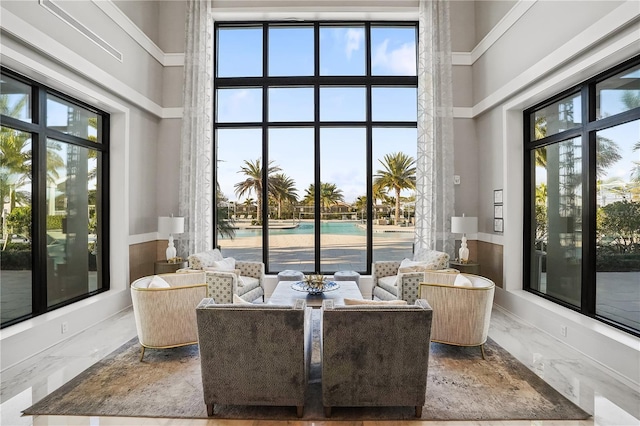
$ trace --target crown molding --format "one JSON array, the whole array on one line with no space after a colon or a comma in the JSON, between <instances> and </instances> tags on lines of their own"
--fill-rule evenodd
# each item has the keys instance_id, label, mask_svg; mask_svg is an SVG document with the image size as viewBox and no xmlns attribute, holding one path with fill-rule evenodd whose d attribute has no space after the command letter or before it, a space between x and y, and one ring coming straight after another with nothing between
<instances>
[{"instance_id":1,"label":"crown molding","mask_svg":"<svg viewBox=\"0 0 640 426\"><path fill-rule=\"evenodd\" d=\"M0 14L0 25L2 29L29 45L32 50L61 63L66 67L113 94L128 100L143 109L157 116L162 117L162 107L109 73L49 36L3 7Z\"/></svg>"},{"instance_id":2,"label":"crown molding","mask_svg":"<svg viewBox=\"0 0 640 426\"><path fill-rule=\"evenodd\" d=\"M119 8L110 0L90 0L99 8L117 25L135 41L139 45L160 63L164 66L182 66L184 62L184 53L174 54L168 54L164 52Z\"/></svg>"},{"instance_id":3,"label":"crown molding","mask_svg":"<svg viewBox=\"0 0 640 426\"><path fill-rule=\"evenodd\" d=\"M474 63L487 51L523 16L527 13L527 11L539 0L519 0L487 34L474 48L470 53L471 59L471 65Z\"/></svg>"},{"instance_id":4,"label":"crown molding","mask_svg":"<svg viewBox=\"0 0 640 426\"><path fill-rule=\"evenodd\" d=\"M586 51L616 32L637 20L640 15L637 0L628 0L606 15L526 70L477 103L472 108L472 116L475 117L525 89L533 82L550 75L569 60ZM640 41L640 31L635 31L599 51L594 57L607 57L631 45L637 45Z\"/></svg>"}]
</instances>

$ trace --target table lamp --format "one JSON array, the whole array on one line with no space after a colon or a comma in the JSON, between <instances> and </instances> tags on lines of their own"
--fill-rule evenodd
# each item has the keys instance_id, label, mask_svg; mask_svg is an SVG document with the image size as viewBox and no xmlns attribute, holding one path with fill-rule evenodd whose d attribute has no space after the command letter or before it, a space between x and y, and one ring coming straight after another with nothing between
<instances>
[{"instance_id":1,"label":"table lamp","mask_svg":"<svg viewBox=\"0 0 640 426\"><path fill-rule=\"evenodd\" d=\"M469 258L469 250L467 246L467 242L466 233L477 233L477 224L478 222L477 217L467 217L463 215L462 217L452 217L451 222L451 233L459 233L463 234L461 242L461 246L459 250L459 259L460 263L467 263Z\"/></svg>"},{"instance_id":2,"label":"table lamp","mask_svg":"<svg viewBox=\"0 0 640 426\"><path fill-rule=\"evenodd\" d=\"M166 255L167 261L176 257L176 249L174 245L173 234L179 234L184 232L184 217L176 217L173 216L169 217L158 217L158 232L162 235L168 235L168 246L166 250Z\"/></svg>"}]
</instances>

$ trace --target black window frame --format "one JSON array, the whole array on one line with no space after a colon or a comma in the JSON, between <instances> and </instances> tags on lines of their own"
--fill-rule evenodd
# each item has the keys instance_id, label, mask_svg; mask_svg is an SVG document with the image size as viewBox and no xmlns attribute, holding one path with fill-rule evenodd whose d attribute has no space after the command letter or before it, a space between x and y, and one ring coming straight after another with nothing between
<instances>
[{"instance_id":1,"label":"black window frame","mask_svg":"<svg viewBox=\"0 0 640 426\"><path fill-rule=\"evenodd\" d=\"M373 129L378 128L417 128L417 121L372 121L372 87L418 88L417 68L415 76L379 75L372 75L371 38L371 29L385 27L410 27L415 29L416 68L418 64L418 49L419 26L417 21L333 21L305 21L301 22L281 21L235 21L215 22L214 27L214 57L217 58L217 39L218 29L227 27L262 28L263 60L263 75L259 77L218 77L218 60L214 60L213 112L217 111L217 89L249 87L262 89L262 121L249 123L217 123L217 116L213 121L213 145L217 145L217 130L233 128L259 128L262 132L262 180L267 181L268 148L268 128L291 128L310 127L314 129L314 184L317 189L320 183L320 129L325 128L364 128L366 135L367 198L366 269L358 272L369 275L372 267L373 253L373 208L372 204L373 168ZM317 102L314 106L314 121L274 122L268 121L268 91L270 87L313 87L315 99L319 99L320 87L365 87L366 95L366 112L364 121L320 121L320 109ZM314 76L268 76L269 39L268 34L269 27L309 27L314 29ZM365 73L361 76L320 75L320 28L325 26L340 27L362 26L365 31ZM270 271L269 264L268 202L262 204L262 254L267 274L277 274L278 270ZM314 271L321 271L321 237L320 226L321 216L316 213L314 243L315 260ZM214 149L213 170L213 180L217 183L217 149ZM320 205L320 191L315 191L315 208ZM218 246L218 234L214 225L213 230L214 246ZM217 207L213 201L214 223L217 223ZM264 184L262 196L266 201L268 188ZM215 185L213 200L217 200ZM336 271L323 271L330 274Z\"/></svg>"},{"instance_id":2,"label":"black window frame","mask_svg":"<svg viewBox=\"0 0 640 426\"><path fill-rule=\"evenodd\" d=\"M24 121L11 117L0 115L1 126L31 134L32 166L31 186L32 196L32 215L31 272L32 298L31 313L12 319L1 324L0 328L5 328L110 290L110 245L109 241L110 213L109 156L110 134L110 114L75 98L23 75L6 67L0 66L0 73L31 87L31 122ZM48 286L47 269L47 251L46 170L47 142L48 138L68 144L97 151L100 158L99 192L101 209L99 223L100 247L98 263L103 267L98 271L101 287L97 289L48 306L47 291ZM102 118L97 130L99 142L95 143L82 138L47 127L47 95L52 95L60 99L97 114Z\"/></svg>"},{"instance_id":3,"label":"black window frame","mask_svg":"<svg viewBox=\"0 0 640 426\"><path fill-rule=\"evenodd\" d=\"M596 115L596 85L601 82L626 70L640 65L640 56L635 56L616 66L594 76L550 98L531 106L523 111L524 151L523 163L524 167L524 178L523 275L523 286L524 290L584 315L602 322L636 336L640 336L640 330L633 328L597 314L596 309L596 219L597 204L596 171L596 132L630 122L640 120L640 107L598 119ZM533 213L535 194L535 164L532 167L531 154L535 149L579 137L582 141L582 184L583 190L582 231L581 299L580 308L531 287L531 272L534 243L533 226L535 220ZM537 111L572 94L581 94L581 124L577 126L537 140L532 133L531 117Z\"/></svg>"}]
</instances>

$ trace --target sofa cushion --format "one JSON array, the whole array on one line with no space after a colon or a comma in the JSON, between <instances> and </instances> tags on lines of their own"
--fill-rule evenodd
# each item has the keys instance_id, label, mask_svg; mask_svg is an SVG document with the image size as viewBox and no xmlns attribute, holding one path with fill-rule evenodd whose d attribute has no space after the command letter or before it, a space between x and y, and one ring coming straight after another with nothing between
<instances>
[{"instance_id":1,"label":"sofa cushion","mask_svg":"<svg viewBox=\"0 0 640 426\"><path fill-rule=\"evenodd\" d=\"M398 295L398 289L396 284L398 277L395 275L391 276L378 278L377 285L385 290L390 293L396 296Z\"/></svg>"},{"instance_id":2,"label":"sofa cushion","mask_svg":"<svg viewBox=\"0 0 640 426\"><path fill-rule=\"evenodd\" d=\"M246 305L254 305L250 302L246 301L236 294L233 294L233 304Z\"/></svg>"},{"instance_id":3,"label":"sofa cushion","mask_svg":"<svg viewBox=\"0 0 640 426\"><path fill-rule=\"evenodd\" d=\"M256 278L252 277L244 276L239 276L238 283L242 282L243 285L238 284L238 293L243 294L256 288L260 286L260 280Z\"/></svg>"},{"instance_id":4,"label":"sofa cushion","mask_svg":"<svg viewBox=\"0 0 640 426\"><path fill-rule=\"evenodd\" d=\"M344 305L405 305L408 303L403 300L378 300L358 299L354 299L344 298Z\"/></svg>"}]
</instances>

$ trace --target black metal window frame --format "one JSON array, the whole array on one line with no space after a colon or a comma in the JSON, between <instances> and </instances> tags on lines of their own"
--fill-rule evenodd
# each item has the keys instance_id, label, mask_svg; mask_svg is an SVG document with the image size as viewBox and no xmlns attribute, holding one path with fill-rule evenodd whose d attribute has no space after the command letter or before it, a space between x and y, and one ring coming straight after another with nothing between
<instances>
[{"instance_id":1,"label":"black metal window frame","mask_svg":"<svg viewBox=\"0 0 640 426\"><path fill-rule=\"evenodd\" d=\"M11 117L0 115L1 126L31 134L32 144L32 174L31 178L32 202L32 313L1 323L1 329L52 311L109 290L110 286L109 257L109 165L110 115L97 108L29 78L5 67L0 67L0 73L14 79L31 87L31 122L24 121ZM103 266L98 272L102 284L99 289L71 298L57 304L47 306L47 264L46 221L47 217L46 206L46 173L47 139L52 139L68 144L98 151L101 173L96 196L100 196L101 205L98 235L104 236L100 241L99 261ZM95 113L101 116L101 125L97 130L100 144L47 127L47 95L51 95Z\"/></svg>"},{"instance_id":2,"label":"black metal window frame","mask_svg":"<svg viewBox=\"0 0 640 426\"><path fill-rule=\"evenodd\" d=\"M640 120L640 107L599 119L596 118L596 84L624 71L640 64L640 55L622 63L523 111L524 148L524 177L523 276L524 290L634 335L640 337L640 331L597 314L596 309L596 220L597 201L596 174L596 132L630 122ZM583 226L581 278L581 306L577 307L559 299L532 288L531 283L531 261L534 244L533 226L535 219L532 215L535 197L535 167L531 161L531 153L536 149L572 139L581 137L583 204L581 216ZM536 111L573 94L581 94L581 124L570 129L536 140L531 125L531 117Z\"/></svg>"},{"instance_id":3,"label":"black metal window frame","mask_svg":"<svg viewBox=\"0 0 640 426\"><path fill-rule=\"evenodd\" d=\"M215 116L217 101L217 89L241 88L246 87L262 89L262 122L246 122L218 123L216 118L213 125L214 135L214 146L217 146L216 133L217 129L246 128L262 129L262 180L267 182L268 146L268 128L314 128L314 186L319 189L320 179L320 128L364 128L366 132L367 195L366 270L358 272L370 275L373 256L373 229L372 225L373 209L372 201L373 171L372 136L374 128L417 128L417 121L372 121L372 87L418 88L417 71L415 76L372 76L371 28L389 28L408 27L415 28L416 39L414 44L418 45L418 22L414 21L383 22L363 21L343 21L287 22L270 21L266 22L215 22L214 41L220 28L238 27L245 28L262 28L262 77L218 77L218 60L214 61L214 90L213 103ZM361 76L320 76L320 27L345 27L354 26L363 27L365 31L365 74ZM268 76L269 40L269 28L284 28L314 28L314 76ZM268 122L268 91L270 87L312 87L314 91L314 121L276 122ZM320 121L319 94L321 87L366 87L366 112L364 121ZM262 227L263 261L267 274L273 274L279 271L269 271L268 216L268 203L263 203L262 210L263 223ZM314 242L315 258L314 271L321 271L321 250L320 215L316 213ZM217 150L214 149L213 173L214 181L217 181ZM320 191L315 191L315 207L320 206ZM263 184L262 195L263 199L267 199L268 186ZM218 236L214 225L213 237L216 247ZM217 59L217 41L214 55ZM217 210L214 205L213 212L217 215ZM330 273L336 271L324 271Z\"/></svg>"}]
</instances>

